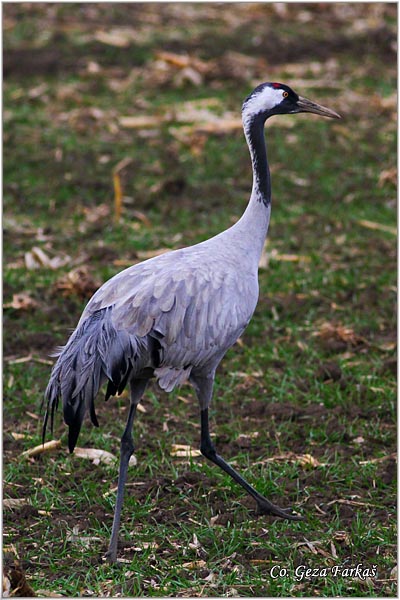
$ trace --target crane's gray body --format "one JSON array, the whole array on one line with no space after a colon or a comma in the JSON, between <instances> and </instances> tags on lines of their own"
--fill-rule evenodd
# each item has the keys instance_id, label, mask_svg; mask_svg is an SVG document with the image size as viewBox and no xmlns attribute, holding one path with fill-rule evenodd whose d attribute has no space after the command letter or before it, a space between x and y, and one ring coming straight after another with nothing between
<instances>
[{"instance_id":1,"label":"crane's gray body","mask_svg":"<svg viewBox=\"0 0 400 600\"><path fill-rule=\"evenodd\" d=\"M101 341L102 336L116 335L124 346L131 344L137 350L131 353L131 377L141 377L152 371L162 389L168 391L188 380L192 372L196 376L208 376L213 373L226 352L236 341L246 327L254 312L258 297L258 265L269 221L269 209L253 198L242 218L231 228L200 244L166 253L130 267L107 281L94 295L84 310L77 328L78 333L89 319L94 319L91 335L99 338L89 345L84 335L80 338L84 356L77 363L81 368L74 373L75 393L84 389L91 374L91 369L82 369L81 365L88 360L94 344L105 349L104 353L97 352L97 360L103 363L99 384L113 371L118 370L119 353L113 353L108 339ZM158 355L154 355L154 340L157 340ZM65 371L61 379L69 379ZM67 359L65 367L72 368ZM264 225L260 232L260 218ZM90 398L86 398L85 403L90 404ZM76 353L77 339L74 344Z\"/></svg>"}]
</instances>

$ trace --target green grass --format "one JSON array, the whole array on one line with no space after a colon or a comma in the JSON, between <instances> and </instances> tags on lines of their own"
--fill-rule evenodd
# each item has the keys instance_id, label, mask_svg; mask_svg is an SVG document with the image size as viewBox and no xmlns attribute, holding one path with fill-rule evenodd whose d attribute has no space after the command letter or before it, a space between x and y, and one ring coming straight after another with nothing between
<instances>
[{"instance_id":1,"label":"green grass","mask_svg":"<svg viewBox=\"0 0 400 600\"><path fill-rule=\"evenodd\" d=\"M5 5L5 66L16 50L44 52L25 73L23 61L7 72L4 87L4 422L4 498L26 499L25 505L4 510L5 566L20 564L33 590L77 596L395 596L396 530L395 406L396 278L395 210L396 190L392 170L396 148L395 108L388 101L396 87L395 60L372 27L352 33L339 5L291 7L285 18L270 5L241 6L237 28L227 27L228 7L204 5L177 17L170 5L141 7L138 13L133 5L75 5L33 6ZM130 469L120 533L119 564L111 567L102 561L111 528L119 464L95 464L66 452L66 429L58 415L53 436L62 440L62 449L27 460L20 454L41 442L40 404L51 368L49 354L75 326L87 299L73 291L64 296L57 282L77 265L88 265L92 279L102 282L138 258L142 252L197 243L223 230L242 214L251 188L250 162L242 133L195 135L185 143L175 138L169 122L147 135L118 126L120 115L160 115L186 101L213 97L229 111L237 111L254 82L268 78L288 82L304 78L311 86L292 83L297 91L343 113L343 120L335 123L308 116L278 118L266 131L273 181L273 209L267 247L269 266L260 270L260 296L258 308L240 343L230 350L219 367L212 407L212 431L217 448L261 492L280 505L296 507L305 519L295 523L256 516L254 505L228 477L202 458L182 459L170 455L173 443L198 447L200 428L194 391L187 386L168 395L151 384L135 425L137 466ZM99 430L85 425L78 445L106 450L117 456L127 409L127 396L105 403L98 397ZM176 86L172 66L167 79L159 82L153 56L163 48L215 62L201 85ZM268 58L278 66L269 74L259 66L235 75L224 61L232 42L250 58L263 58L263 45L250 51L251 40L264 39L264 29L282 32L288 55L284 61L270 45ZM129 25L132 21L144 37L129 50L95 43L91 37L99 27ZM320 38L336 14L335 31L326 38L335 58L335 39L341 40L340 66L330 78L335 88L311 87L331 68ZM133 163L121 174L126 200L120 223L113 221L112 168L128 155ZM71 256L65 267L27 269L23 257L36 246L52 256ZM363 22L374 9L388 40L395 22L392 5L351 6ZM332 566L353 567L360 563L366 568L377 565L377 575L366 579L332 575ZM28 310L9 307L14 294L28 293L37 306ZM326 576L300 578L301 565L327 571ZM314 15L299 36L301 11ZM89 59L100 65L98 74L88 74L84 66ZM48 57L62 55L56 71L46 68ZM323 67L319 77L310 65L310 52ZM92 218L101 203L109 207L109 213ZM360 49L371 48L371 56L360 64ZM273 577L272 567L284 568L282 577ZM104 112L97 118L85 112L94 108ZM37 96L31 91L44 84L44 91Z\"/></svg>"}]
</instances>

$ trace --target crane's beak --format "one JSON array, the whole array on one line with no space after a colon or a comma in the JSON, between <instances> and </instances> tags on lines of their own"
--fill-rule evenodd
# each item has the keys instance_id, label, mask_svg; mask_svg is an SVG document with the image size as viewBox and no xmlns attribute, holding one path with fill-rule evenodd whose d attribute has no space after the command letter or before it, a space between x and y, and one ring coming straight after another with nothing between
<instances>
[{"instance_id":1,"label":"crane's beak","mask_svg":"<svg viewBox=\"0 0 400 600\"><path fill-rule=\"evenodd\" d=\"M297 107L299 108L299 112L307 112L316 114L327 117L339 119L342 117L334 111L323 106L313 102L310 100L300 96L297 102Z\"/></svg>"}]
</instances>

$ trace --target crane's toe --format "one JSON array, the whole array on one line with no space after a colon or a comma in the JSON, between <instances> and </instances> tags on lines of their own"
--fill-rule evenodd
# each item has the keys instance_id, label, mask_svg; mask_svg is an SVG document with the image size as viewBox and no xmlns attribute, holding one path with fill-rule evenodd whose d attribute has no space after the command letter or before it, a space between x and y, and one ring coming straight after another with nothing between
<instances>
[{"instance_id":1,"label":"crane's toe","mask_svg":"<svg viewBox=\"0 0 400 600\"><path fill-rule=\"evenodd\" d=\"M117 563L117 551L115 550L111 550L109 549L104 555L104 560L109 564L113 564Z\"/></svg>"},{"instance_id":2,"label":"crane's toe","mask_svg":"<svg viewBox=\"0 0 400 600\"><path fill-rule=\"evenodd\" d=\"M299 521L304 519L304 517L293 512L293 509L289 508L283 509L277 506L267 500L267 499L257 500L257 515L269 515L276 516L281 518L295 521Z\"/></svg>"}]
</instances>

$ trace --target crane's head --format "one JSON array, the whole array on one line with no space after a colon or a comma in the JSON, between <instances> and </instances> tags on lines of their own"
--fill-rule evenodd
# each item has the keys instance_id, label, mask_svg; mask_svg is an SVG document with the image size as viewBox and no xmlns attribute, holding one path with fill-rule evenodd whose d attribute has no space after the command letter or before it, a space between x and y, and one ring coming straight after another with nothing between
<instances>
[{"instance_id":1,"label":"crane's head","mask_svg":"<svg viewBox=\"0 0 400 600\"><path fill-rule=\"evenodd\" d=\"M279 83L263 83L255 88L251 94L246 99L243 104L242 113L244 122L245 121L258 117L264 121L271 116L279 114L293 114L303 112L308 112L331 118L342 118L337 113L332 110L311 101L296 94L289 86Z\"/></svg>"}]
</instances>

